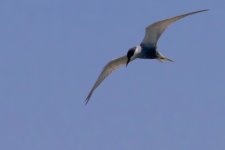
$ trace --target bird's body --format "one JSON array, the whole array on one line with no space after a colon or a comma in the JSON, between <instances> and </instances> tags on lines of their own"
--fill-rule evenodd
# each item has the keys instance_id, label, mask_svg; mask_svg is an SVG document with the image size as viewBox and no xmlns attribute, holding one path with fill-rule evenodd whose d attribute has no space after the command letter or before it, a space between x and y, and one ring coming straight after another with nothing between
<instances>
[{"instance_id":1,"label":"bird's body","mask_svg":"<svg viewBox=\"0 0 225 150\"><path fill-rule=\"evenodd\" d=\"M148 47L144 45L141 44L140 46L141 48L141 52L139 56L138 57L138 58L145 59L156 59L157 57L157 52L156 47L152 46L153 47Z\"/></svg>"},{"instance_id":2,"label":"bird's body","mask_svg":"<svg viewBox=\"0 0 225 150\"><path fill-rule=\"evenodd\" d=\"M201 11L197 11L189 13L188 13L174 17L160 21L159 21L148 26L147 26L144 38L141 43L141 44L132 48L128 50L127 55L118 58L113 60L106 64L98 78L93 87L89 93L86 99L86 104L87 104L91 96L94 91L107 76L115 70L122 66L126 65L137 58L144 59L157 59L162 62L167 61L172 61L172 60L162 55L157 49L157 42L161 35L168 26L174 22L180 19L190 15L202 12L208 10L199 10Z\"/></svg>"}]
</instances>

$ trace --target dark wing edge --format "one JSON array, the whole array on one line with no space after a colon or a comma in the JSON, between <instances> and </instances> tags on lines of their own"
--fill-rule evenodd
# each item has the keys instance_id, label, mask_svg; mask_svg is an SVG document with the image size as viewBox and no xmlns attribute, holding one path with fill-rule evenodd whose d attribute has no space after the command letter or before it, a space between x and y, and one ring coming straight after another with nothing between
<instances>
[{"instance_id":1,"label":"dark wing edge","mask_svg":"<svg viewBox=\"0 0 225 150\"><path fill-rule=\"evenodd\" d=\"M192 12L177 16L171 18L156 22L146 27L145 37L144 38L141 44L144 45L156 46L159 38L160 38L161 35L168 26L174 22L187 16L202 12L210 10L208 9L203 9L205 10L201 10Z\"/></svg>"},{"instance_id":2,"label":"dark wing edge","mask_svg":"<svg viewBox=\"0 0 225 150\"><path fill-rule=\"evenodd\" d=\"M106 64L101 73L98 77L94 85L90 91L85 101L85 104L86 106L89 101L94 91L101 83L104 79L114 71L123 66L126 65L127 60L127 56L122 56L122 57L112 60Z\"/></svg>"}]
</instances>

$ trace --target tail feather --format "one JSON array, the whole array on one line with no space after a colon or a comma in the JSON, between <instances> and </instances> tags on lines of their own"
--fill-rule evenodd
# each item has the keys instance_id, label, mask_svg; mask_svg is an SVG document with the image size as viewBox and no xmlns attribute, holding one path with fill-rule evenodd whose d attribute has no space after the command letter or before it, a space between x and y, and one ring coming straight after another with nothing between
<instances>
[{"instance_id":1,"label":"tail feather","mask_svg":"<svg viewBox=\"0 0 225 150\"><path fill-rule=\"evenodd\" d=\"M158 53L158 60L161 62L167 62L165 61L175 62L173 60L164 56L159 52Z\"/></svg>"}]
</instances>

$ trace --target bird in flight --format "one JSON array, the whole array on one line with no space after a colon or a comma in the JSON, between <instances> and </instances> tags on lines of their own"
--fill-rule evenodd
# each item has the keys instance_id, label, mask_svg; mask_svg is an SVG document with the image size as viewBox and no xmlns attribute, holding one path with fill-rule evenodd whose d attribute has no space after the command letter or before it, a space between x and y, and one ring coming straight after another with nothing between
<instances>
[{"instance_id":1,"label":"bird in flight","mask_svg":"<svg viewBox=\"0 0 225 150\"><path fill-rule=\"evenodd\" d=\"M112 60L106 64L94 85L90 91L85 101L86 105L89 101L94 91L101 83L104 79L114 71L121 67L126 65L126 67L129 63L137 58L144 59L156 59L160 61L160 62L164 62L168 61L172 62L174 61L170 59L161 54L157 49L157 43L161 35L168 26L174 22L187 16L206 11L209 9L204 9L206 10L201 10L188 13L177 16L167 19L153 23L146 27L145 35L143 40L140 45L133 47L128 50L127 54L121 57Z\"/></svg>"}]
</instances>

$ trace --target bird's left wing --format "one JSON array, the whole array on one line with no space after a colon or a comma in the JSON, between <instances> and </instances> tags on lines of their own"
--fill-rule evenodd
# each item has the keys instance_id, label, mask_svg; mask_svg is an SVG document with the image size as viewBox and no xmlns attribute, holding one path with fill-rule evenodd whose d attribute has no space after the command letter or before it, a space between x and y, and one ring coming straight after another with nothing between
<instances>
[{"instance_id":1,"label":"bird's left wing","mask_svg":"<svg viewBox=\"0 0 225 150\"><path fill-rule=\"evenodd\" d=\"M168 26L172 23L187 16L191 15L205 11L207 11L207 9L203 10L201 10L192 12L177 16L167 19L160 21L157 22L150 25L146 28L146 31L145 36L141 44L149 47L156 47L157 42L161 35Z\"/></svg>"},{"instance_id":2,"label":"bird's left wing","mask_svg":"<svg viewBox=\"0 0 225 150\"><path fill-rule=\"evenodd\" d=\"M126 65L127 60L127 56L122 56L122 57L112 60L106 64L98 78L91 90L88 95L86 99L85 104L87 104L91 96L94 91L101 83L107 76L117 69L123 66L124 65Z\"/></svg>"}]
</instances>

